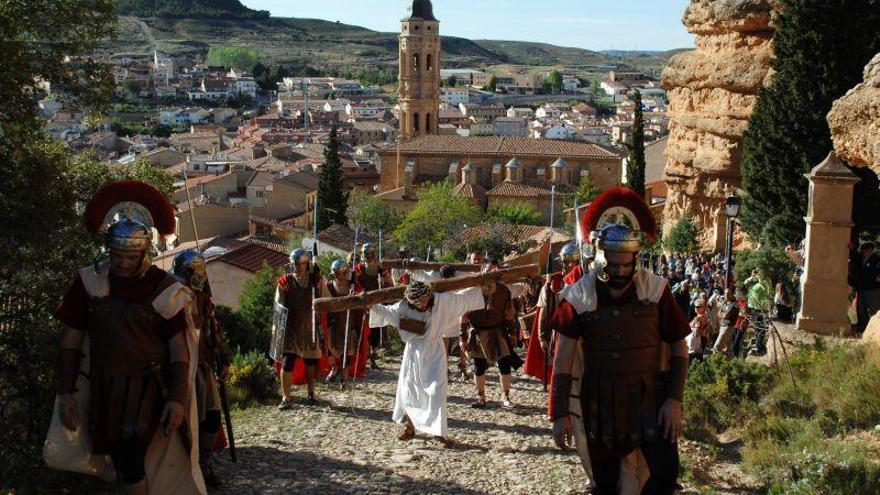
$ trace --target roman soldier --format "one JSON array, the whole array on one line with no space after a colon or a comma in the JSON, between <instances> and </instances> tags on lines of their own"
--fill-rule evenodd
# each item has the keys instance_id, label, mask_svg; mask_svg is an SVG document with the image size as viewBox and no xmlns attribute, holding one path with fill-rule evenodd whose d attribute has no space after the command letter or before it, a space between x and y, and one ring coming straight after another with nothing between
<instances>
[{"instance_id":1,"label":"roman soldier","mask_svg":"<svg viewBox=\"0 0 880 495\"><path fill-rule=\"evenodd\" d=\"M355 265L355 281L366 291L373 291L385 287L392 287L392 282L390 275L390 271L382 268L375 247L372 243L366 243L362 245L361 256L361 261ZM375 370L379 369L376 359L376 354L384 341L385 327L369 328L370 360L371 368Z\"/></svg>"},{"instance_id":2,"label":"roman soldier","mask_svg":"<svg viewBox=\"0 0 880 495\"><path fill-rule=\"evenodd\" d=\"M549 380L552 373L552 364L551 343L553 339L553 331L549 322L556 309L557 295L564 287L576 283L583 274L580 263L580 252L576 244L571 243L562 247L559 256L562 271L547 275L546 280L539 293L537 304L537 313L530 333L524 372L529 375L541 380Z\"/></svg>"},{"instance_id":3,"label":"roman soldier","mask_svg":"<svg viewBox=\"0 0 880 495\"><path fill-rule=\"evenodd\" d=\"M690 331L688 321L676 304L666 280L637 265L637 255L644 238L651 240L655 237L655 222L642 198L628 189L617 188L603 194L590 205L581 222L584 232L593 232L596 251L595 266L576 283L562 290L559 304L550 324L558 331L551 398L554 441L563 449L574 434L579 455L597 494L639 493L672 494L676 488L679 466L677 444L682 432L682 401L688 368L686 337Z\"/></svg>"},{"instance_id":4,"label":"roman soldier","mask_svg":"<svg viewBox=\"0 0 880 495\"><path fill-rule=\"evenodd\" d=\"M497 364L499 371L503 397L502 406L508 409L514 407L510 397L512 381L512 370L516 363L511 334L514 329L515 312L510 291L504 284L490 282L482 287L486 308L476 311L472 311L461 316L460 347L471 359L474 367L475 383L478 399L471 407L483 409L487 406L485 390L486 380L485 374L490 365ZM490 261L486 266L487 271L496 265Z\"/></svg>"},{"instance_id":5,"label":"roman soldier","mask_svg":"<svg viewBox=\"0 0 880 495\"><path fill-rule=\"evenodd\" d=\"M84 210L87 231L102 235L110 258L79 270L54 316L65 325L60 347L58 415L61 423L69 432L66 437L71 443L84 435L92 441L55 449L70 452L77 445L86 445L85 458L109 457L126 494L207 493L198 462L198 450L192 447L199 425L193 386L197 361L197 338L186 312L192 296L177 279L152 264L155 243L174 233L176 225L173 208L157 189L140 181L119 181L108 184L95 195ZM154 227L161 238L154 239Z\"/></svg>"},{"instance_id":6,"label":"roman soldier","mask_svg":"<svg viewBox=\"0 0 880 495\"><path fill-rule=\"evenodd\" d=\"M317 317L312 308L312 301L321 294L322 279L308 252L302 249L296 249L290 253L291 272L280 277L277 284L275 303L275 330L270 356L280 365L282 401L277 408L288 411L292 406L291 388L294 382L294 368L298 360L303 362L307 387L308 404L313 405L317 403L315 396L315 380L322 356L326 354L326 341L324 333L319 327Z\"/></svg>"},{"instance_id":7,"label":"roman soldier","mask_svg":"<svg viewBox=\"0 0 880 495\"><path fill-rule=\"evenodd\" d=\"M364 311L359 309L327 314L329 330L329 355L333 362L331 373L328 377L328 382L339 376L341 381L340 389L344 391L349 375L349 369L354 367L361 338L364 316ZM335 260L331 266L331 270L333 277L326 285L330 297L343 297L362 292L360 286L353 280L348 264L341 260Z\"/></svg>"},{"instance_id":8,"label":"roman soldier","mask_svg":"<svg viewBox=\"0 0 880 495\"><path fill-rule=\"evenodd\" d=\"M208 281L204 256L198 251L190 249L177 255L173 260L172 273L189 291L193 302L188 306L193 324L198 336L198 350L195 386L199 423L199 446L201 467L206 483L210 488L219 486L220 480L213 470L211 457L217 446L221 430L221 416L220 383L224 382L232 359L224 345L219 324L216 318L210 287Z\"/></svg>"}]
</instances>

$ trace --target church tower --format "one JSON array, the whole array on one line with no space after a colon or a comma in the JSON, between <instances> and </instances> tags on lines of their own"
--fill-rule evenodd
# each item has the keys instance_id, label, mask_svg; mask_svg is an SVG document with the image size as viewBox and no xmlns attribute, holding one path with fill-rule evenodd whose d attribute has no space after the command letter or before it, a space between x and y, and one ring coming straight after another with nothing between
<instances>
[{"instance_id":1,"label":"church tower","mask_svg":"<svg viewBox=\"0 0 880 495\"><path fill-rule=\"evenodd\" d=\"M441 42L439 32L439 21L433 16L433 8L430 0L413 0L411 16L402 20L402 30L399 39L400 62L399 77L400 137L404 141L420 135L437 134L440 98L440 64Z\"/></svg>"}]
</instances>

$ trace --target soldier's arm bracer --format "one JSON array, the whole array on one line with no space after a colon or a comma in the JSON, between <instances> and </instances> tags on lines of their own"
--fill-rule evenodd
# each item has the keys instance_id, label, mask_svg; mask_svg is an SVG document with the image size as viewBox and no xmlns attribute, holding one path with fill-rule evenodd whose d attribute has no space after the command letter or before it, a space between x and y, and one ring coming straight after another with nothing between
<instances>
[{"instance_id":1,"label":"soldier's arm bracer","mask_svg":"<svg viewBox=\"0 0 880 495\"><path fill-rule=\"evenodd\" d=\"M679 401L683 400L689 364L689 359L686 354L682 356L680 352L676 352L677 343L672 345L672 351L670 359L670 365L667 383L668 396ZM682 344L684 341L680 341Z\"/></svg>"},{"instance_id":2,"label":"soldier's arm bracer","mask_svg":"<svg viewBox=\"0 0 880 495\"><path fill-rule=\"evenodd\" d=\"M573 378L571 373L558 373L553 376L553 384L551 394L551 409L552 413L551 420L554 421L558 419L568 417L570 414L569 410L571 390Z\"/></svg>"}]
</instances>

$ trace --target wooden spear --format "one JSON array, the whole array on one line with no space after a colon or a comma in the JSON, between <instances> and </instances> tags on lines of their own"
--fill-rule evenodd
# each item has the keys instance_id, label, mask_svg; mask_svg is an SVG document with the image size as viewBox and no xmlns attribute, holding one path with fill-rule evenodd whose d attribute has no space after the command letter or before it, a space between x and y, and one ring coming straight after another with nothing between
<instances>
[{"instance_id":1,"label":"wooden spear","mask_svg":"<svg viewBox=\"0 0 880 495\"><path fill-rule=\"evenodd\" d=\"M534 277L540 274L540 267L536 264L504 269L490 272L438 280L429 283L435 292L446 292L479 286L491 282L510 283L529 277ZM404 298L406 286L397 286L345 297L314 299L313 308L318 313L334 313L346 311L352 309L368 308L374 305L396 302Z\"/></svg>"}]
</instances>

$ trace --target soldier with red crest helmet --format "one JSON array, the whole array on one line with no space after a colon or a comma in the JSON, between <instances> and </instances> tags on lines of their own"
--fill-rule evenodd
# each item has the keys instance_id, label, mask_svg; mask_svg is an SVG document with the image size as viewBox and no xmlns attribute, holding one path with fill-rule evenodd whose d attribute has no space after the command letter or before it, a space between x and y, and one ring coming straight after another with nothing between
<instances>
[{"instance_id":1,"label":"soldier with red crest helmet","mask_svg":"<svg viewBox=\"0 0 880 495\"><path fill-rule=\"evenodd\" d=\"M173 234L176 226L173 208L159 191L148 184L137 181L119 181L108 184L95 195L85 209L86 228L93 234L103 234L109 259L81 269L54 315L64 324L59 363L59 406L55 413L71 439L86 433L92 441L83 456L108 456L126 494L171 493L206 493L198 461L198 449L193 448L199 427L193 387L197 358L196 334L187 315L191 295L177 279L152 264L155 228L161 237ZM56 446L60 450L74 452L72 448Z\"/></svg>"},{"instance_id":2,"label":"soldier with red crest helmet","mask_svg":"<svg viewBox=\"0 0 880 495\"><path fill-rule=\"evenodd\" d=\"M676 488L679 466L677 443L682 433L682 401L688 369L688 354L685 339L689 332L688 321L674 302L667 280L637 266L638 253L644 237L651 239L655 236L655 222L642 198L630 190L618 188L599 196L584 215L581 228L593 234L596 251L595 266L576 283L564 289L552 323L558 334L551 397L554 441L561 447L566 446L572 434L585 469L599 495L626 493L672 494Z\"/></svg>"},{"instance_id":3,"label":"soldier with red crest helmet","mask_svg":"<svg viewBox=\"0 0 880 495\"><path fill-rule=\"evenodd\" d=\"M361 261L355 265L354 272L356 281L363 290L369 292L393 285L390 270L382 268L375 246L371 243L366 243L362 245L361 254ZM369 356L371 368L375 370L379 369L376 359L376 352L381 347L384 340L385 329L383 328L369 328L369 334L370 354Z\"/></svg>"}]
</instances>

